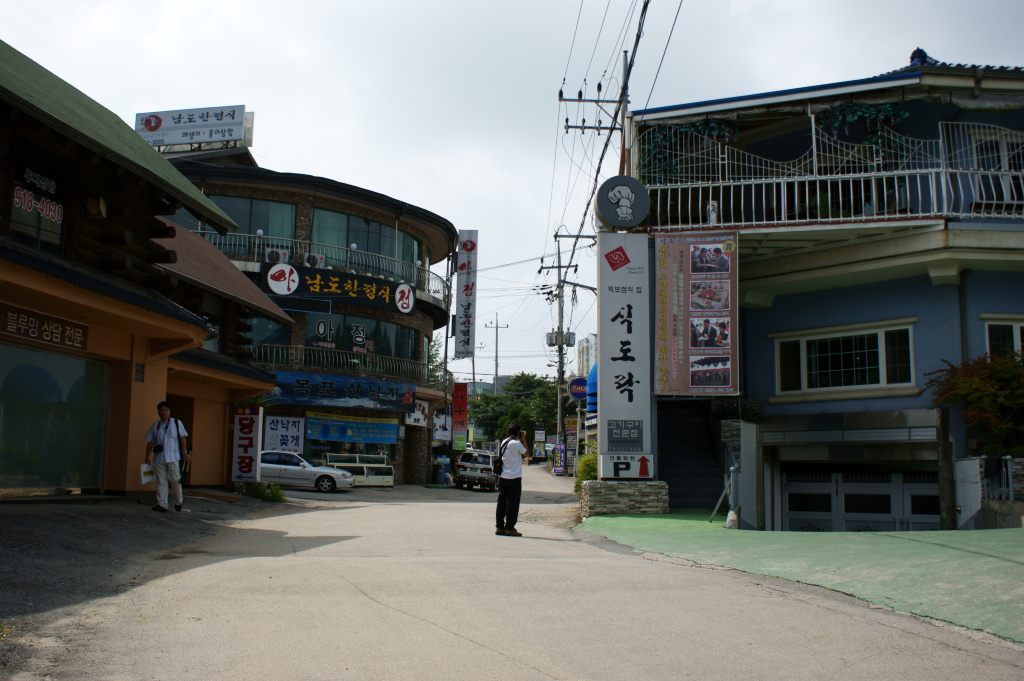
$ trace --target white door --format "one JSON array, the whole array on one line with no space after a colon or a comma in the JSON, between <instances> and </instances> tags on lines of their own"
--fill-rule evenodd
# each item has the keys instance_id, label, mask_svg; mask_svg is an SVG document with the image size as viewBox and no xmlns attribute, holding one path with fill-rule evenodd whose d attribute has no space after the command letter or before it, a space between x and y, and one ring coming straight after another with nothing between
<instances>
[{"instance_id":1,"label":"white door","mask_svg":"<svg viewBox=\"0 0 1024 681\"><path fill-rule=\"evenodd\" d=\"M981 510L983 459L978 457L955 460L954 464L957 519L957 529L976 529L976 520Z\"/></svg>"}]
</instances>

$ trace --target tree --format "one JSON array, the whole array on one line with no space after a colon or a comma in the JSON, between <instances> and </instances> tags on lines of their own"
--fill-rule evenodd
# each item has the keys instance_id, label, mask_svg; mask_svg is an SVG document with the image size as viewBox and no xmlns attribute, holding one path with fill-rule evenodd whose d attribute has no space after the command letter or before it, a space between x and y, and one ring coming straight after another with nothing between
<instances>
[{"instance_id":1,"label":"tree","mask_svg":"<svg viewBox=\"0 0 1024 681\"><path fill-rule=\"evenodd\" d=\"M547 379L523 372L512 377L497 395L489 394L481 395L470 403L470 418L476 427L494 439L501 439L505 434L508 425L517 421L532 439L535 425L540 424L546 429L553 433L557 416L557 386Z\"/></svg>"},{"instance_id":2,"label":"tree","mask_svg":"<svg viewBox=\"0 0 1024 681\"><path fill-rule=\"evenodd\" d=\"M1024 456L1024 358L1019 352L995 357L983 356L956 365L944 360L945 368L928 373L929 379L927 387L936 390L932 401L938 404L958 404L962 406L962 415L965 425L984 441L982 454Z\"/></svg>"}]
</instances>

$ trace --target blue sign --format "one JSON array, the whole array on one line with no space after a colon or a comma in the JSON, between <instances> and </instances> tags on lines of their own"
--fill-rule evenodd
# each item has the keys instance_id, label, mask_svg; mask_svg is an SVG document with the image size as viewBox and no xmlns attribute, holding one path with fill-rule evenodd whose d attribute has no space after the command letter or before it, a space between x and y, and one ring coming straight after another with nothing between
<instances>
[{"instance_id":1,"label":"blue sign","mask_svg":"<svg viewBox=\"0 0 1024 681\"><path fill-rule=\"evenodd\" d=\"M588 382L586 378L578 377L573 379L569 382L567 387L569 395L574 398L580 400L585 400L587 397L587 384Z\"/></svg>"},{"instance_id":2,"label":"blue sign","mask_svg":"<svg viewBox=\"0 0 1024 681\"><path fill-rule=\"evenodd\" d=\"M385 419L349 420L306 417L306 439L322 440L338 442L390 443L398 443L399 427L397 421L389 422Z\"/></svg>"},{"instance_id":3,"label":"blue sign","mask_svg":"<svg viewBox=\"0 0 1024 681\"><path fill-rule=\"evenodd\" d=\"M360 408L411 413L415 411L415 385L365 378L350 377L335 375L286 372L276 372L277 386L268 394L266 402L270 404L307 405L326 407Z\"/></svg>"}]
</instances>

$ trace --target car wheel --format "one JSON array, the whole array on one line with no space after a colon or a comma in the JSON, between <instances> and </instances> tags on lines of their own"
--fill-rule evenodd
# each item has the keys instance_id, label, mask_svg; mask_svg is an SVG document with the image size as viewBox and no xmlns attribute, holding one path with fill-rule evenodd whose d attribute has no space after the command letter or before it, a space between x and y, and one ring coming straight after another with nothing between
<instances>
[{"instance_id":1,"label":"car wheel","mask_svg":"<svg viewBox=\"0 0 1024 681\"><path fill-rule=\"evenodd\" d=\"M456 489L461 489L464 487L464 483L460 480L456 480L455 485Z\"/></svg>"},{"instance_id":2,"label":"car wheel","mask_svg":"<svg viewBox=\"0 0 1024 681\"><path fill-rule=\"evenodd\" d=\"M334 491L336 487L336 484L334 480L328 476L322 476L316 479L315 486L319 492L329 493Z\"/></svg>"}]
</instances>

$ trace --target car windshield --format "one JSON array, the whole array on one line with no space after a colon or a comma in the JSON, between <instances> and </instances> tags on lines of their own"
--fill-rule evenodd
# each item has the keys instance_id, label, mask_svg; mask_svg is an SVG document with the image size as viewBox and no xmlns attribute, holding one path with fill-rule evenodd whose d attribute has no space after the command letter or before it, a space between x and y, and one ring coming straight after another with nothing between
<instances>
[{"instance_id":1,"label":"car windshield","mask_svg":"<svg viewBox=\"0 0 1024 681\"><path fill-rule=\"evenodd\" d=\"M461 461L467 465L482 466L487 466L491 465L491 459L489 455L483 454L476 454L472 455L464 455Z\"/></svg>"}]
</instances>

